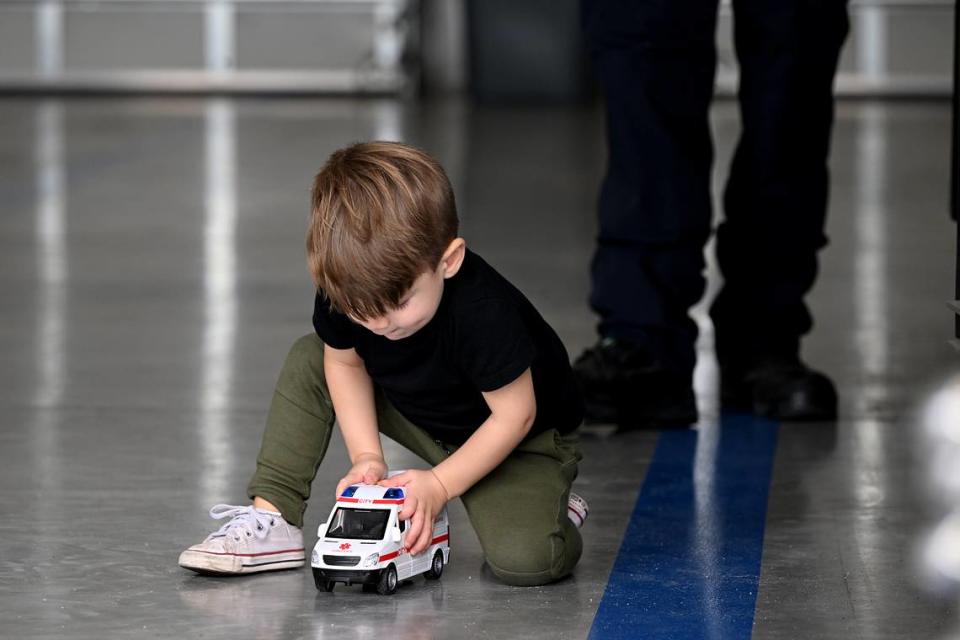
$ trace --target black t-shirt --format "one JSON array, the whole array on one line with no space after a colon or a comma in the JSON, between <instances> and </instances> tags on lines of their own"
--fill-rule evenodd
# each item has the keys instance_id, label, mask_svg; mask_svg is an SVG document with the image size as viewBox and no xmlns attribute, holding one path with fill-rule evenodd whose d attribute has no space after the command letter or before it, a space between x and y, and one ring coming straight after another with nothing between
<instances>
[{"instance_id":1,"label":"black t-shirt","mask_svg":"<svg viewBox=\"0 0 960 640\"><path fill-rule=\"evenodd\" d=\"M442 298L435 316L415 334L396 341L379 336L332 309L324 296L317 294L313 318L315 331L326 344L339 349L354 348L365 364L367 372L401 414L440 441L461 445L491 414L480 392L497 390L519 377L527 368L531 369L538 412L530 436L554 427L563 434L577 428L583 417L583 404L562 341L522 293L473 252L468 251L458 273L445 281Z\"/></svg>"}]
</instances>

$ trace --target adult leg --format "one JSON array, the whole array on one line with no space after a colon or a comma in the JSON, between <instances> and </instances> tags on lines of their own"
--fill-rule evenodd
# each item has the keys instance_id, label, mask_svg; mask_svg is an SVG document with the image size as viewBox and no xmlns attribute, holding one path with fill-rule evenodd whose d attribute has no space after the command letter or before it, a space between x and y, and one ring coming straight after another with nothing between
<instances>
[{"instance_id":1,"label":"adult leg","mask_svg":"<svg viewBox=\"0 0 960 640\"><path fill-rule=\"evenodd\" d=\"M600 316L599 334L645 345L671 367L689 373L693 369L696 328L687 311L701 297L704 286L702 250L711 225L710 173L713 153L707 114L713 91L716 55L714 48L717 0L698 0L694 2L620 2L597 0L584 2L585 29L598 76L606 97L608 148L608 168L600 193L598 245L592 263L591 305Z\"/></svg>"},{"instance_id":2,"label":"adult leg","mask_svg":"<svg viewBox=\"0 0 960 640\"><path fill-rule=\"evenodd\" d=\"M588 421L616 421L624 428L640 426L686 426L697 419L691 385L697 329L687 312L705 290L703 250L711 225L710 173L713 154L708 119L715 69L716 0L676 2L584 0L584 27L597 74L606 96L608 164L599 199L599 233L592 263L590 304L599 316L600 342L577 359L575 369L584 391Z\"/></svg>"},{"instance_id":3,"label":"adult leg","mask_svg":"<svg viewBox=\"0 0 960 640\"><path fill-rule=\"evenodd\" d=\"M817 276L817 252L828 242L824 232L828 187L827 162L833 114L833 85L839 54L849 27L845 0L788 0L773 3L756 0L734 0L735 40L741 75L739 101L744 128L735 153L724 198L725 220L718 229L717 256L726 281L712 308L718 358L728 378L736 378L762 361L798 362L800 338L812 328L812 319L803 299Z\"/></svg>"},{"instance_id":4,"label":"adult leg","mask_svg":"<svg viewBox=\"0 0 960 640\"><path fill-rule=\"evenodd\" d=\"M722 363L769 353L797 354L800 338L810 330L813 321L803 299L812 286L817 272L817 253L827 242L824 230L828 190L827 163L833 114L833 82L840 50L849 26L844 0L787 0L773 3L756 0L735 0L735 41L741 72L739 98L743 129L734 157L724 199L725 221L719 226L717 253L725 283L711 310L717 333L717 352Z\"/></svg>"}]
</instances>

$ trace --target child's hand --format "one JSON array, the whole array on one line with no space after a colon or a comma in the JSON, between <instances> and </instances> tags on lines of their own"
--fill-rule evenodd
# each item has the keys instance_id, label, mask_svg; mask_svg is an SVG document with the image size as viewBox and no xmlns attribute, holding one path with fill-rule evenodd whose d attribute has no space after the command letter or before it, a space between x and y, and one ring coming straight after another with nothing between
<instances>
[{"instance_id":1,"label":"child's hand","mask_svg":"<svg viewBox=\"0 0 960 640\"><path fill-rule=\"evenodd\" d=\"M339 497L342 493L344 489L353 484L363 483L368 484L375 484L386 476L387 472L387 466L384 460L380 457L374 454L361 454L348 472L338 483L335 497Z\"/></svg>"},{"instance_id":2,"label":"child's hand","mask_svg":"<svg viewBox=\"0 0 960 640\"><path fill-rule=\"evenodd\" d=\"M412 555L416 555L428 549L432 541L434 525L434 520L449 500L446 489L432 471L410 470L379 482L379 486L392 487L404 487L406 493L404 506L399 515L401 520L410 520L410 526L406 533L406 543L408 552Z\"/></svg>"}]
</instances>

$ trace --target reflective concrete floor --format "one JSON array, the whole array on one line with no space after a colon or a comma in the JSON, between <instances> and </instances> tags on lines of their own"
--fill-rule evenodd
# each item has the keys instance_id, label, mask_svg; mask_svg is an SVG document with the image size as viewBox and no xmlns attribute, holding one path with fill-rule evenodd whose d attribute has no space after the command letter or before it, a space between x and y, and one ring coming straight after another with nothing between
<instances>
[{"instance_id":1,"label":"reflective concrete floor","mask_svg":"<svg viewBox=\"0 0 960 640\"><path fill-rule=\"evenodd\" d=\"M0 100L0 615L3 637L383 638L514 637L585 638L590 631L658 439L655 432L613 436L601 429L585 434L579 490L591 503L584 556L574 578L546 588L523 589L500 586L483 570L480 550L459 503L452 508L454 558L441 582L416 581L389 599L345 589L319 594L306 570L239 579L205 579L179 569L176 555L215 526L205 513L214 502L242 502L276 372L291 341L308 330L312 298L302 250L309 180L330 150L366 138L402 139L423 146L441 158L455 183L468 242L529 294L574 354L593 341L593 320L585 304L595 196L603 165L602 119L594 108L476 108L456 101L422 105L380 101L144 99ZM781 426L773 464L753 627L755 638L936 638L950 636L958 625L954 603L932 598L919 588L912 559L914 541L933 518L918 484L912 411L928 388L959 363L946 344L953 322L943 303L952 293L954 227L947 220L949 109L945 103L842 103L835 128L830 237L811 303L819 325L805 344L805 356L836 378L843 398L839 424ZM717 450L707 446L719 423L710 330L699 310L703 333L697 383L702 410L694 479L708 493ZM309 544L346 462L339 439L320 469L307 522ZM735 105L719 102L714 111L718 194L738 127ZM386 446L394 467L418 464L399 447ZM653 624L635 637L666 637Z\"/></svg>"}]
</instances>

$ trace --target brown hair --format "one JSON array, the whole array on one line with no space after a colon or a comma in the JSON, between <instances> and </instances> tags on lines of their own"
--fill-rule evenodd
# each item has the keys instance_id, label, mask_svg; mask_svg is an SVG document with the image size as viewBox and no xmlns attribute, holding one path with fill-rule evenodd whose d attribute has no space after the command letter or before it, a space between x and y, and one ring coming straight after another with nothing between
<instances>
[{"instance_id":1,"label":"brown hair","mask_svg":"<svg viewBox=\"0 0 960 640\"><path fill-rule=\"evenodd\" d=\"M314 179L312 190L312 210L306 243L308 265L315 283L328 297L334 309L360 319L379 317L397 306L418 276L437 267L447 246L458 234L458 220L452 188L442 167L423 151L401 143L376 141L356 144L334 152Z\"/></svg>"}]
</instances>

